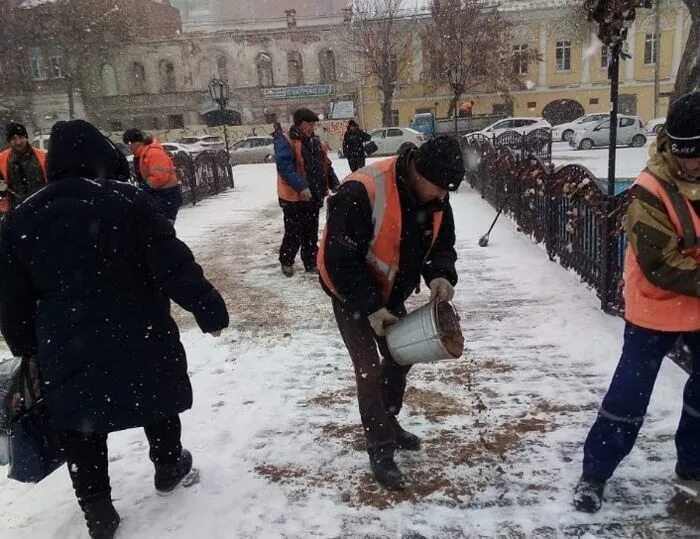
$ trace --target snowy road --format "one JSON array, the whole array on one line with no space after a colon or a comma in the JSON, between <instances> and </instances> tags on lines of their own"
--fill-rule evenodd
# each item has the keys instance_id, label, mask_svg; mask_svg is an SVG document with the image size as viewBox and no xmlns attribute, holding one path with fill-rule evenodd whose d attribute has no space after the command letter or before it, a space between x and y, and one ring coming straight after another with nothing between
<instances>
[{"instance_id":1,"label":"snowy road","mask_svg":"<svg viewBox=\"0 0 700 539\"><path fill-rule=\"evenodd\" d=\"M621 344L622 321L601 313L594 294L503 219L495 228L488 248L476 246L495 211L467 186L452 198L457 226L460 282L456 299L469 349L465 360L418 367L411 371L402 424L425 439L420 453L400 453L396 460L410 480L406 493L388 494L378 489L369 476L355 396L351 365L336 329L329 301L314 279L302 274L288 280L279 273L276 253L281 235L281 213L275 201L273 165L236 166L236 189L181 212L177 234L191 246L210 277L225 295L232 314L232 326L219 340L200 334L187 314L177 312L188 352L196 406L183 416L184 440L202 473L202 482L165 499L155 496L144 434L136 429L110 436L110 467L115 505L123 518L120 538L302 538L613 537L674 537L699 535L699 518L682 514L669 481L674 465L673 433L680 413L683 372L670 362L663 367L637 447L609 484L604 510L593 516L574 513L570 506L571 490L579 474L582 443L616 363ZM27 486L0 479L0 538L87 538L65 469L59 471L37 486ZM345 161L335 162L339 173L347 172ZM413 306L428 298L424 291Z\"/></svg>"}]
</instances>

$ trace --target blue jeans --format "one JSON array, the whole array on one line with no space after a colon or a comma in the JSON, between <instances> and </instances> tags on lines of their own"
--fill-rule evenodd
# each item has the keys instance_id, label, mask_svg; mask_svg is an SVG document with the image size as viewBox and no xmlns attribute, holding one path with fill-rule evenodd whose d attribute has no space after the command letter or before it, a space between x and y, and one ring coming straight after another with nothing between
<instances>
[{"instance_id":1,"label":"blue jeans","mask_svg":"<svg viewBox=\"0 0 700 539\"><path fill-rule=\"evenodd\" d=\"M589 478L604 481L610 478L623 458L631 451L643 422L654 385L663 358L674 346L678 338L682 337L685 346L690 350L693 360L692 372L685 386L683 397L684 406L676 436L678 466L680 470L694 472L700 471L700 377L697 372L700 367L700 331L684 333L664 332L646 329L627 323L625 330L622 355L596 420L589 433L584 446L583 475Z\"/></svg>"}]
</instances>

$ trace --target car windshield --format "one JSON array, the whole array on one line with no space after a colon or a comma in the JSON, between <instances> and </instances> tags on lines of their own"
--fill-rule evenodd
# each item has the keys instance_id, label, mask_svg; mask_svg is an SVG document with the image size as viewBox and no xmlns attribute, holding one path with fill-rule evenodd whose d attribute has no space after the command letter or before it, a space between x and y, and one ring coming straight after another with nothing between
<instances>
[{"instance_id":1,"label":"car windshield","mask_svg":"<svg viewBox=\"0 0 700 539\"><path fill-rule=\"evenodd\" d=\"M222 142L222 138L215 136L211 136L213 137L205 137L201 139L203 143L218 143Z\"/></svg>"},{"instance_id":2,"label":"car windshield","mask_svg":"<svg viewBox=\"0 0 700 539\"><path fill-rule=\"evenodd\" d=\"M195 137L184 137L186 138L181 138L178 143L185 144L195 144L199 142L199 139Z\"/></svg>"}]
</instances>

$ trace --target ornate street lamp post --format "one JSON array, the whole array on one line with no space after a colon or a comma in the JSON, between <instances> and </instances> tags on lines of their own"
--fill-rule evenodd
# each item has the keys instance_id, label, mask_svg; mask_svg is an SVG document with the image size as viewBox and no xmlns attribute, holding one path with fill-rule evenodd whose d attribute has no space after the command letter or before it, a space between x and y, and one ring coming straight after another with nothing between
<instances>
[{"instance_id":1,"label":"ornate street lamp post","mask_svg":"<svg viewBox=\"0 0 700 539\"><path fill-rule=\"evenodd\" d=\"M456 138L458 135L458 128L457 124L458 112L458 99L462 92L462 65L459 63L452 63L448 70L449 81L454 93L454 134Z\"/></svg>"},{"instance_id":2,"label":"ornate street lamp post","mask_svg":"<svg viewBox=\"0 0 700 539\"><path fill-rule=\"evenodd\" d=\"M218 104L224 131L225 147L230 163L230 157L229 142L226 124L226 113L229 96L230 88L229 84L225 80L214 78L210 81L208 87L210 96L213 101Z\"/></svg>"},{"instance_id":3,"label":"ornate street lamp post","mask_svg":"<svg viewBox=\"0 0 700 539\"><path fill-rule=\"evenodd\" d=\"M620 58L625 56L622 50L628 31L635 19L635 8L651 6L653 0L585 0L584 5L588 13L589 21L598 23L597 36L609 50L609 62L608 75L611 82L610 105L610 131L607 194L607 203L605 208L602 251L603 263L601 274L601 307L608 313L613 307L616 284L612 282L613 270L613 257L617 255L617 238L614 232L614 223L613 218L616 174L616 149L618 125L619 81Z\"/></svg>"}]
</instances>

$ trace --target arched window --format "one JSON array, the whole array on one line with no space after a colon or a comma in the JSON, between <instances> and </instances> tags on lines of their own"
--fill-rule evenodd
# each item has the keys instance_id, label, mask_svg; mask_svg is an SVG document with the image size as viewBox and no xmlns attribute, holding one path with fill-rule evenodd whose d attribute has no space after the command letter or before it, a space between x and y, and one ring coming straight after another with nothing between
<instances>
[{"instance_id":1,"label":"arched window","mask_svg":"<svg viewBox=\"0 0 700 539\"><path fill-rule=\"evenodd\" d=\"M228 78L227 60L224 55L218 55L216 58L216 72L217 78L223 80L228 81L229 77Z\"/></svg>"},{"instance_id":2,"label":"arched window","mask_svg":"<svg viewBox=\"0 0 700 539\"><path fill-rule=\"evenodd\" d=\"M138 62L132 63L131 76L132 93L145 93L145 70L144 65Z\"/></svg>"},{"instance_id":3,"label":"arched window","mask_svg":"<svg viewBox=\"0 0 700 539\"><path fill-rule=\"evenodd\" d=\"M102 88L102 92L104 96L116 96L118 92L117 91L116 77L115 72L111 65L107 64L104 64L101 69L100 75Z\"/></svg>"},{"instance_id":4,"label":"arched window","mask_svg":"<svg viewBox=\"0 0 700 539\"><path fill-rule=\"evenodd\" d=\"M288 77L288 84L295 86L303 85L304 81L303 70L303 62L301 54L297 51L291 51L287 53Z\"/></svg>"},{"instance_id":5,"label":"arched window","mask_svg":"<svg viewBox=\"0 0 700 539\"><path fill-rule=\"evenodd\" d=\"M262 52L257 55L256 64L257 69L259 86L264 87L274 86L274 81L272 59L269 53Z\"/></svg>"},{"instance_id":6,"label":"arched window","mask_svg":"<svg viewBox=\"0 0 700 539\"><path fill-rule=\"evenodd\" d=\"M229 81L228 70L228 64L226 56L222 53L216 52L202 59L199 64L199 87L206 90L211 79L215 78L227 81Z\"/></svg>"},{"instance_id":7,"label":"arched window","mask_svg":"<svg viewBox=\"0 0 700 539\"><path fill-rule=\"evenodd\" d=\"M332 83L336 81L336 75L335 56L333 51L329 49L325 49L319 52L320 78L320 83Z\"/></svg>"},{"instance_id":8,"label":"arched window","mask_svg":"<svg viewBox=\"0 0 700 539\"><path fill-rule=\"evenodd\" d=\"M163 92L172 92L176 91L176 84L175 69L172 62L165 60L161 60L159 63L160 91Z\"/></svg>"}]
</instances>

